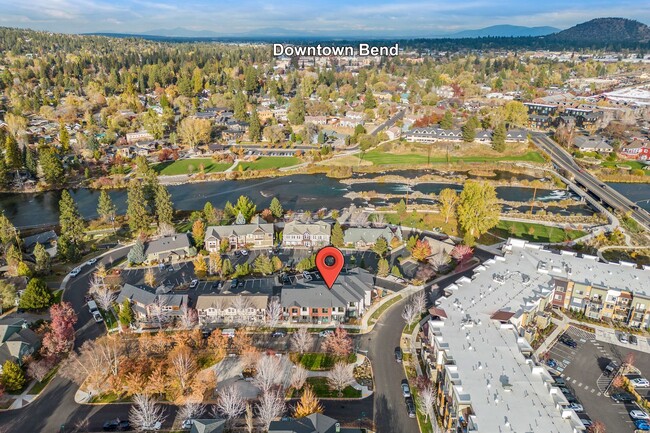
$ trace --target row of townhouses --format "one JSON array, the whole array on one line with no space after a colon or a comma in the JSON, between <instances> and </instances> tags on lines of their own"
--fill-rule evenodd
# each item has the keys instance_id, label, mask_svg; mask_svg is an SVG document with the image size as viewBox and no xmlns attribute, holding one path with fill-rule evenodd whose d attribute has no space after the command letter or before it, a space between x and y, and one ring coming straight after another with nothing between
<instances>
[{"instance_id":1,"label":"row of townhouses","mask_svg":"<svg viewBox=\"0 0 650 433\"><path fill-rule=\"evenodd\" d=\"M431 319L423 326L426 337L423 353L428 374L437 388L436 411L447 429L466 432L507 431L579 432L585 429L545 369L534 362L529 341L535 337L535 329L546 326L550 320L549 309L554 308L581 311L592 318L616 320L633 327L648 327L650 315L650 294L647 285L650 275L648 268L641 269L631 264L602 263L595 257L566 252L555 253L521 240L509 240L504 249L504 256L489 260L475 269L473 277L462 277L445 289L447 296L438 301L430 311Z\"/></svg>"},{"instance_id":2,"label":"row of townhouses","mask_svg":"<svg viewBox=\"0 0 650 433\"><path fill-rule=\"evenodd\" d=\"M435 127L424 127L420 128L413 128L404 136L407 142L429 143L444 142L463 142L462 130L458 129L452 129L448 130ZM526 142L528 135L528 131L521 129L512 129L507 131L506 136L506 142ZM474 141L481 143L492 143L493 131L489 130L478 130Z\"/></svg>"}]
</instances>

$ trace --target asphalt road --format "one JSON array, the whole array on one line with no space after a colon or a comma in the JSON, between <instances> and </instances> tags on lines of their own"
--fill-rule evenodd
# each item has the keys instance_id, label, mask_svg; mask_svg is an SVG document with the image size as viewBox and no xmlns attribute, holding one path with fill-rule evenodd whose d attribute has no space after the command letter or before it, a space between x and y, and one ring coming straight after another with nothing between
<instances>
[{"instance_id":1,"label":"asphalt road","mask_svg":"<svg viewBox=\"0 0 650 433\"><path fill-rule=\"evenodd\" d=\"M541 133L533 133L532 138L533 142L541 149L551 156L553 162L559 167L574 175L574 181L600 200L614 209L621 210L623 213L628 214L647 229L650 229L650 214L640 207L638 210L633 209L634 203L629 200L621 194L611 188L582 168L575 162L572 156L568 153L557 143L547 136Z\"/></svg>"}]
</instances>

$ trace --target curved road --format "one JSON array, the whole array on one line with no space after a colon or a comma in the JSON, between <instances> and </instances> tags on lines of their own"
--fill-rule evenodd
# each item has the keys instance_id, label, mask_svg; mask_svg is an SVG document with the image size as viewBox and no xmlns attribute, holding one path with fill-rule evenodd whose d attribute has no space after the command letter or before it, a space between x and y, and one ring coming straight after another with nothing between
<instances>
[{"instance_id":1,"label":"curved road","mask_svg":"<svg viewBox=\"0 0 650 433\"><path fill-rule=\"evenodd\" d=\"M394 358L394 348L398 346L404 324L401 313L406 300L402 300L389 308L380 318L372 332L358 337L360 350L366 350L372 363L375 380L375 391L373 396L360 400L348 401L324 400L325 413L344 421L353 421L361 418L374 419L377 433L393 433L398 425L401 433L419 433L417 421L408 417L400 385L405 376L402 364L397 363ZM22 409L0 412L0 425L10 432L75 432L75 425L82 420L88 420L89 431L100 431L102 423L108 419L119 417L123 419L128 417L129 404L94 405L79 405L73 400L78 387L73 383L57 375L41 395L34 402ZM87 340L96 338L104 333L104 327L94 322L84 303L93 267L84 267L81 274L70 281L63 297L65 301L71 302L79 317L75 343L77 347ZM125 257L130 247L123 247L100 259L98 263L107 264ZM176 406L169 405L165 407L168 415L164 427L170 428L175 416ZM440 280L440 286L446 285Z\"/></svg>"},{"instance_id":2,"label":"curved road","mask_svg":"<svg viewBox=\"0 0 650 433\"><path fill-rule=\"evenodd\" d=\"M650 230L650 214L643 209L639 208L624 196L611 188L580 167L574 160L572 156L557 143L547 136L541 133L533 133L532 138L533 142L541 149L551 156L552 161L558 166L574 176L574 181L584 188L603 202L615 209L620 210L625 214L629 213L631 217L648 230Z\"/></svg>"}]
</instances>

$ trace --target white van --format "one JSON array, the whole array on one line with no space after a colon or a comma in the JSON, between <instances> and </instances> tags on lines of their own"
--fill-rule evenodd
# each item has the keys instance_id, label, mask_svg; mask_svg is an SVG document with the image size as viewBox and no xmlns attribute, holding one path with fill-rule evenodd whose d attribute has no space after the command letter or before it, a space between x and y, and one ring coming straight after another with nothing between
<instances>
[{"instance_id":1,"label":"white van","mask_svg":"<svg viewBox=\"0 0 650 433\"><path fill-rule=\"evenodd\" d=\"M222 335L232 338L235 336L235 329L231 328L227 328L229 329L224 329L220 332L222 332Z\"/></svg>"},{"instance_id":2,"label":"white van","mask_svg":"<svg viewBox=\"0 0 650 433\"><path fill-rule=\"evenodd\" d=\"M88 300L88 306L90 313L92 313L96 311L98 311L98 307L95 301L94 300L90 300L89 302Z\"/></svg>"}]
</instances>

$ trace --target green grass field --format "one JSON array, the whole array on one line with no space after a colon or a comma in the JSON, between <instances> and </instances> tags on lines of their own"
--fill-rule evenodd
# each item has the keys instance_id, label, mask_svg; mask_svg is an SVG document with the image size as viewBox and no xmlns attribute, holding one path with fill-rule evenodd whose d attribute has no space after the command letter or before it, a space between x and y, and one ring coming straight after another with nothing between
<instances>
[{"instance_id":1,"label":"green grass field","mask_svg":"<svg viewBox=\"0 0 650 433\"><path fill-rule=\"evenodd\" d=\"M637 161L620 160L622 161L617 161L613 162L609 161L603 161L601 164L602 167L613 168L626 167L626 166L630 168L630 170L639 169L643 169L647 166ZM650 170L644 170L646 176L650 176Z\"/></svg>"},{"instance_id":2,"label":"green grass field","mask_svg":"<svg viewBox=\"0 0 650 433\"><path fill-rule=\"evenodd\" d=\"M324 398L338 398L339 394L337 390L330 388L327 378L323 377L309 377L306 382L311 386L317 397ZM361 391L357 390L349 385L342 390L342 398L361 398Z\"/></svg>"},{"instance_id":3,"label":"green grass field","mask_svg":"<svg viewBox=\"0 0 650 433\"><path fill-rule=\"evenodd\" d=\"M257 160L253 162L241 162L237 168L238 171L240 165L244 171L251 170L260 170L277 169L291 166L299 164L301 160L295 157L262 157Z\"/></svg>"},{"instance_id":4,"label":"green grass field","mask_svg":"<svg viewBox=\"0 0 650 433\"><path fill-rule=\"evenodd\" d=\"M211 158L197 158L193 159L186 159L170 162L166 162L155 165L154 168L159 175L177 175L195 173L199 172L201 164L204 166L205 173L212 173L223 172L233 164L226 163L215 163ZM188 170L190 166L194 167L192 171Z\"/></svg>"},{"instance_id":5,"label":"green grass field","mask_svg":"<svg viewBox=\"0 0 650 433\"><path fill-rule=\"evenodd\" d=\"M397 154L387 153L380 150L374 150L367 153L363 156L363 160L371 162L376 165L392 165L415 164L426 164L428 160L427 155L415 154ZM486 162L509 161L523 161L541 163L545 162L543 158L538 152L532 151L521 155L517 155L498 157L469 156L465 157L451 157L450 160L452 163L459 162ZM429 160L432 164L447 163L446 157L431 157Z\"/></svg>"},{"instance_id":6,"label":"green grass field","mask_svg":"<svg viewBox=\"0 0 650 433\"><path fill-rule=\"evenodd\" d=\"M545 243L549 242L554 243L568 241L576 239L585 235L585 232L577 230L566 230L556 227L545 226L540 224L501 220L495 228L489 231L493 234L503 238L514 237L536 242L541 242Z\"/></svg>"},{"instance_id":7,"label":"green grass field","mask_svg":"<svg viewBox=\"0 0 650 433\"><path fill-rule=\"evenodd\" d=\"M324 371L332 369L334 365L339 359L334 355L327 353L306 353L301 355L295 352L291 357L292 362L302 365L305 369L313 371ZM356 354L350 354L346 360L348 364L356 361Z\"/></svg>"}]
</instances>

